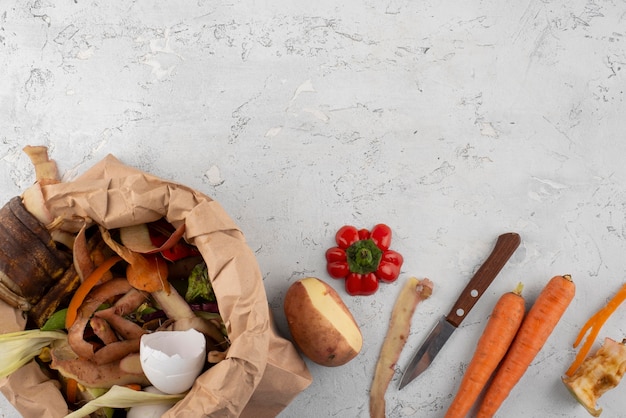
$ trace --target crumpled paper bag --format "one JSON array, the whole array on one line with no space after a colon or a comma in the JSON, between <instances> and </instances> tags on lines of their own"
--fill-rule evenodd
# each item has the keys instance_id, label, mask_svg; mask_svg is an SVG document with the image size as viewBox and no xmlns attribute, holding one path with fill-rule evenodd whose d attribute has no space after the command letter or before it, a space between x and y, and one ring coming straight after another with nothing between
<instances>
[{"instance_id":1,"label":"crumpled paper bag","mask_svg":"<svg viewBox=\"0 0 626 418\"><path fill-rule=\"evenodd\" d=\"M176 227L185 222L185 239L198 247L207 265L222 316L232 344L226 358L200 376L185 398L177 403L164 417L274 417L313 381L306 365L290 341L281 337L274 326L258 264L241 231L219 204L204 194L182 185L161 179L125 165L110 154L74 181L42 186L47 205L53 216L63 218L63 229L76 232L86 223L94 222L111 229L165 218ZM55 381L50 381L32 361L12 375L0 381L0 390L24 417L61 417L69 412ZM21 314L5 304L0 304L1 333L23 329L25 322Z\"/></svg>"}]
</instances>

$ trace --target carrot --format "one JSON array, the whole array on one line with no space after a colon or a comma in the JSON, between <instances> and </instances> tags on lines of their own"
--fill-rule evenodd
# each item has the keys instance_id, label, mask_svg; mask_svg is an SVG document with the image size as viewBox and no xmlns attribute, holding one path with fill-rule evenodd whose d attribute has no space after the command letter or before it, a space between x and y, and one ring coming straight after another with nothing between
<instances>
[{"instance_id":1,"label":"carrot","mask_svg":"<svg viewBox=\"0 0 626 418\"><path fill-rule=\"evenodd\" d=\"M77 402L78 384L77 380L73 378L67 378L66 381L66 399L69 404L74 404Z\"/></svg>"},{"instance_id":2,"label":"carrot","mask_svg":"<svg viewBox=\"0 0 626 418\"><path fill-rule=\"evenodd\" d=\"M521 294L523 286L520 282L515 290L502 295L495 305L490 318L477 344L472 358L467 368L455 397L444 418L464 418L468 413L500 362L505 355L521 324L525 313L525 301Z\"/></svg>"},{"instance_id":3,"label":"carrot","mask_svg":"<svg viewBox=\"0 0 626 418\"><path fill-rule=\"evenodd\" d=\"M112 256L106 260L95 269L81 284L75 292L70 301L66 315L65 326L67 330L73 325L76 320L79 308L90 291L95 285L99 283L103 276L118 262L122 260L122 258L118 256Z\"/></svg>"},{"instance_id":4,"label":"carrot","mask_svg":"<svg viewBox=\"0 0 626 418\"><path fill-rule=\"evenodd\" d=\"M492 417L496 412L522 377L551 334L574 297L576 286L569 275L553 277L542 290L520 327L516 336L486 392L476 418Z\"/></svg>"},{"instance_id":5,"label":"carrot","mask_svg":"<svg viewBox=\"0 0 626 418\"><path fill-rule=\"evenodd\" d=\"M578 346L587 332L589 332L585 342L576 356L574 361L565 374L571 378L587 356L601 329L604 324L615 311L626 299L626 285L623 285L615 295L606 303L604 307L597 312L584 324L577 337L573 345L574 349Z\"/></svg>"}]
</instances>

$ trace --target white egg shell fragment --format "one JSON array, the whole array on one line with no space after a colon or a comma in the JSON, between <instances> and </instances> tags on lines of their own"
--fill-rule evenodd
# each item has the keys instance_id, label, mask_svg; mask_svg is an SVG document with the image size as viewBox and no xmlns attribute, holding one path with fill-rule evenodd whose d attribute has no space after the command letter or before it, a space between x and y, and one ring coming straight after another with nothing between
<instances>
[{"instance_id":1,"label":"white egg shell fragment","mask_svg":"<svg viewBox=\"0 0 626 418\"><path fill-rule=\"evenodd\" d=\"M198 375L202 372L206 358L206 343L204 335L193 329L185 331L158 331L142 336L140 344L140 359L142 368L147 378L154 387L166 394L177 394L182 393L190 389Z\"/></svg>"},{"instance_id":2,"label":"white egg shell fragment","mask_svg":"<svg viewBox=\"0 0 626 418\"><path fill-rule=\"evenodd\" d=\"M175 402L170 403L160 403L152 405L144 405L132 407L127 411L126 418L159 418L172 407ZM143 390L150 393L162 394L164 393L152 386L145 387Z\"/></svg>"}]
</instances>

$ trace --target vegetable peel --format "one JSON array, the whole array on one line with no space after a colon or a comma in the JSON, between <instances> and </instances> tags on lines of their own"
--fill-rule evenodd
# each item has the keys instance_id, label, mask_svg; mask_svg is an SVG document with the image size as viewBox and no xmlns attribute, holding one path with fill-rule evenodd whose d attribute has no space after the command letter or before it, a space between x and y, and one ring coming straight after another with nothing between
<instances>
[{"instance_id":1,"label":"vegetable peel","mask_svg":"<svg viewBox=\"0 0 626 418\"><path fill-rule=\"evenodd\" d=\"M66 314L65 323L66 329L70 329L76 320L78 310L92 288L101 281L103 275L107 272L118 262L122 260L122 258L118 256L112 256L94 270L90 276L83 281L83 282L75 292L69 304Z\"/></svg>"},{"instance_id":2,"label":"vegetable peel","mask_svg":"<svg viewBox=\"0 0 626 418\"><path fill-rule=\"evenodd\" d=\"M100 225L100 231L103 239L111 249L129 264L127 268L127 278L131 285L137 289L152 293L160 290L164 290L169 293L170 289L168 279L168 270L164 260L156 256L145 256L140 253L131 250L115 241L111 236L110 232L105 228Z\"/></svg>"},{"instance_id":3,"label":"vegetable peel","mask_svg":"<svg viewBox=\"0 0 626 418\"><path fill-rule=\"evenodd\" d=\"M587 333L587 336L583 345L577 354L573 362L565 373L566 375L571 377L582 363L585 358L591 349L603 325L609 318L626 299L626 285L623 285L613 297L606 303L604 307L599 310L592 316L588 320L583 326L578 335L573 345L574 349L578 346Z\"/></svg>"},{"instance_id":4,"label":"vegetable peel","mask_svg":"<svg viewBox=\"0 0 626 418\"><path fill-rule=\"evenodd\" d=\"M393 309L388 330L381 349L370 391L370 414L372 418L385 418L385 393L394 373L394 367L405 344L410 331L410 326L412 317L418 304L431 296L433 289L433 283L427 278L420 280L411 276L401 290Z\"/></svg>"}]
</instances>

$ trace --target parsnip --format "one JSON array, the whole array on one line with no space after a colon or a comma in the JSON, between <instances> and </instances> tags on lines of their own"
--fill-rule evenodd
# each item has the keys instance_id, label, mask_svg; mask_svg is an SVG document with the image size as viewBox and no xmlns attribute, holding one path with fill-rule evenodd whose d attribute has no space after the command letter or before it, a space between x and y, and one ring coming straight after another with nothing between
<instances>
[{"instance_id":1,"label":"parsnip","mask_svg":"<svg viewBox=\"0 0 626 418\"><path fill-rule=\"evenodd\" d=\"M407 281L405 285L401 290L393 309L388 330L381 349L370 391L370 417L375 418L385 418L385 393L394 374L394 368L409 334L412 317L417 306L420 302L430 297L433 290L433 283L427 278L420 280L412 276Z\"/></svg>"}]
</instances>

